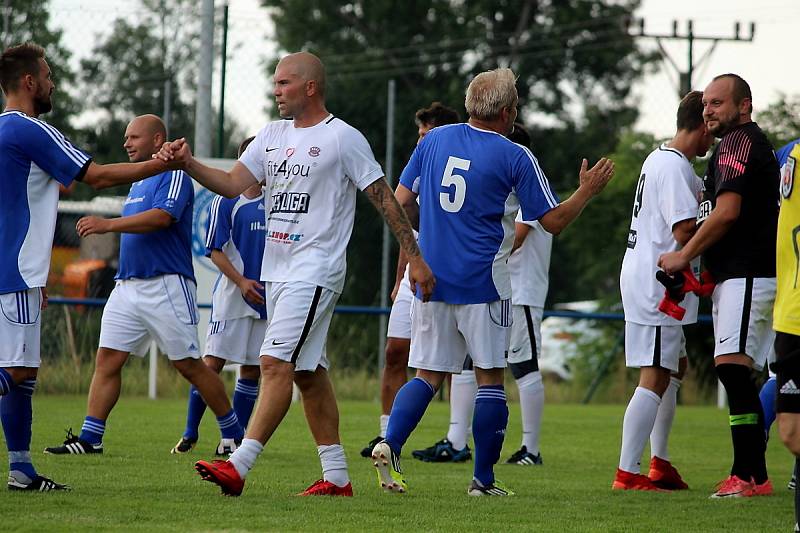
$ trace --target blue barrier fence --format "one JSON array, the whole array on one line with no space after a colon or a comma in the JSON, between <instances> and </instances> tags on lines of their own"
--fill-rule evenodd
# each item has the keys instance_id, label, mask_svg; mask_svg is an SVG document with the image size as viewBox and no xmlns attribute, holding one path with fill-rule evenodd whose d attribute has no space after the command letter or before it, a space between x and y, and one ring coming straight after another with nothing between
<instances>
[{"instance_id":1,"label":"blue barrier fence","mask_svg":"<svg viewBox=\"0 0 800 533\"><path fill-rule=\"evenodd\" d=\"M624 315L620 313L594 312L582 312L558 310L545 310L543 314L544 318L551 317L560 317L577 319L607 321L624 321ZM335 308L335 313L346 314L385 315L390 314L390 307L356 306L340 305ZM82 305L94 307L103 307L107 300L102 298L77 298L49 297L48 302L55 305ZM698 315L698 323L711 323L712 319L710 315ZM198 307L202 309L210 309L212 304L199 302Z\"/></svg>"}]
</instances>

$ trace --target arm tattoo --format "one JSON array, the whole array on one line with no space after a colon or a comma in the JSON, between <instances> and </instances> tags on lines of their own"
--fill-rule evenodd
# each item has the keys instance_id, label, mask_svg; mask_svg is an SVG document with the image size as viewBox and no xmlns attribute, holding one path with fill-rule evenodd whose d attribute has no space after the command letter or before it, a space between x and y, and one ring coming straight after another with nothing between
<instances>
[{"instance_id":1,"label":"arm tattoo","mask_svg":"<svg viewBox=\"0 0 800 533\"><path fill-rule=\"evenodd\" d=\"M410 257L416 257L421 255L416 240L413 235L412 229L407 216L404 210L399 204L385 179L381 178L368 186L364 191L377 210L381 213L384 218L397 239L402 250Z\"/></svg>"}]
</instances>

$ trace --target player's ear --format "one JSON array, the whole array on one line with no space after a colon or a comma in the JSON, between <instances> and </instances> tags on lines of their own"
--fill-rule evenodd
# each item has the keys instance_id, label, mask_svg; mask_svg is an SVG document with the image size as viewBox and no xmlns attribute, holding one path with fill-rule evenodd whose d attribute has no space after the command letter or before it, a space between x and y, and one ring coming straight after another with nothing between
<instances>
[{"instance_id":1,"label":"player's ear","mask_svg":"<svg viewBox=\"0 0 800 533\"><path fill-rule=\"evenodd\" d=\"M37 81L35 77L31 74L25 74L22 79L22 86L23 86L29 90L31 90L34 88Z\"/></svg>"}]
</instances>

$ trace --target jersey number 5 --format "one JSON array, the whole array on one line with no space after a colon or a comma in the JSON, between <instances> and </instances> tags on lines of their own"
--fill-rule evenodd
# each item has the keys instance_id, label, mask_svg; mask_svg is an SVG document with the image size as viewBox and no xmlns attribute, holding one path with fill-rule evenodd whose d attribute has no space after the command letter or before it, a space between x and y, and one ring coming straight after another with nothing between
<instances>
[{"instance_id":1,"label":"jersey number 5","mask_svg":"<svg viewBox=\"0 0 800 533\"><path fill-rule=\"evenodd\" d=\"M462 159L451 155L448 159L441 183L442 187L448 188L452 187L452 191L445 192L441 192L439 197L442 208L447 212L456 213L461 209L465 200L466 190L466 182L463 176L454 173L455 170L461 170L465 171L469 170L471 164L470 160Z\"/></svg>"}]
</instances>

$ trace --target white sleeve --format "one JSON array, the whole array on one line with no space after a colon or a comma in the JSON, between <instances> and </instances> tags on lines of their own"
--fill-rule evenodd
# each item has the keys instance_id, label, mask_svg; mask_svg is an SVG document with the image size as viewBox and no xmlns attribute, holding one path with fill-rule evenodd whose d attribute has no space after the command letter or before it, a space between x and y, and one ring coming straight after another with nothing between
<instances>
[{"instance_id":1,"label":"white sleeve","mask_svg":"<svg viewBox=\"0 0 800 533\"><path fill-rule=\"evenodd\" d=\"M340 156L345 174L361 191L368 186L385 175L375 159L369 144L364 136L356 129L349 126L343 129L339 141Z\"/></svg>"},{"instance_id":2,"label":"white sleeve","mask_svg":"<svg viewBox=\"0 0 800 533\"><path fill-rule=\"evenodd\" d=\"M684 220L696 218L698 207L697 195L694 189L696 177L689 168L681 168L679 172L659 175L660 183L658 202L658 206L664 221L671 228L677 223Z\"/></svg>"},{"instance_id":3,"label":"white sleeve","mask_svg":"<svg viewBox=\"0 0 800 533\"><path fill-rule=\"evenodd\" d=\"M515 219L515 223L519 223L524 224L529 226L533 229L537 229L537 226L541 226L539 222L535 220L523 220L522 209L520 208L517 212Z\"/></svg>"},{"instance_id":4,"label":"white sleeve","mask_svg":"<svg viewBox=\"0 0 800 533\"><path fill-rule=\"evenodd\" d=\"M259 131L254 140L248 146L243 154L239 157L239 161L251 172L258 182L263 183L266 179L264 161L266 153L265 151L268 125Z\"/></svg>"}]
</instances>

